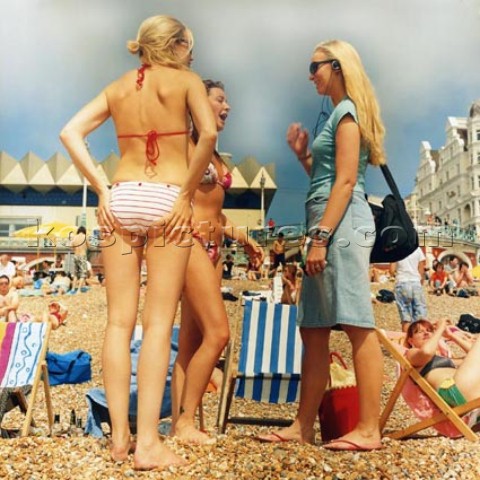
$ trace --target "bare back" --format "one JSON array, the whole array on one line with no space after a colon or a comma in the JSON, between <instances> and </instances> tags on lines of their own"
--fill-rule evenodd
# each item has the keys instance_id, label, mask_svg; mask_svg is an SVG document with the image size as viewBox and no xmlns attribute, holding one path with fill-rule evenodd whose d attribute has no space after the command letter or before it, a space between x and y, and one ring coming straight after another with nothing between
<instances>
[{"instance_id":1,"label":"bare back","mask_svg":"<svg viewBox=\"0 0 480 480\"><path fill-rule=\"evenodd\" d=\"M181 185L187 172L187 157L188 133L189 127L187 102L188 88L193 74L190 72L156 65L145 69L141 89L136 83L141 78L137 70L129 71L106 89L107 100L115 127L117 136L133 135L132 137L120 138L118 142L121 155L121 159L114 177L113 182L137 180L168 183ZM152 131L156 131L158 135L150 147L157 148L158 158L154 164L148 161L146 153L147 134Z\"/></svg>"}]
</instances>

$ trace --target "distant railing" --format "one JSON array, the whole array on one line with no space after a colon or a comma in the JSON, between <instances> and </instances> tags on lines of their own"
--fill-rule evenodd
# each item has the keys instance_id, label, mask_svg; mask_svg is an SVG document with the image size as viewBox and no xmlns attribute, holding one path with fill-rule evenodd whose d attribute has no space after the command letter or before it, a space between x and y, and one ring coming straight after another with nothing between
<instances>
[{"instance_id":1,"label":"distant railing","mask_svg":"<svg viewBox=\"0 0 480 480\"><path fill-rule=\"evenodd\" d=\"M298 246L298 242L303 240L303 236L305 235L305 224L301 223L296 224L289 224L277 226L273 228L265 227L262 229L253 229L249 231L250 236L256 240L263 248L277 239L279 234L283 233L285 239L289 247Z\"/></svg>"},{"instance_id":2,"label":"distant railing","mask_svg":"<svg viewBox=\"0 0 480 480\"><path fill-rule=\"evenodd\" d=\"M419 225L416 227L420 238L424 236L433 237L440 237L458 241L466 241L474 243L479 243L479 238L475 228L471 227L463 228L457 226L443 225L439 226Z\"/></svg>"}]
</instances>

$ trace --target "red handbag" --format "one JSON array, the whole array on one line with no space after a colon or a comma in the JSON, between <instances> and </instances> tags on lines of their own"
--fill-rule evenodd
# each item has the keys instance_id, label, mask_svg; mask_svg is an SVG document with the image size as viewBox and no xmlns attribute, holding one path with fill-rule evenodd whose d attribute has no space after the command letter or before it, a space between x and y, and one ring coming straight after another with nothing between
<instances>
[{"instance_id":1,"label":"red handbag","mask_svg":"<svg viewBox=\"0 0 480 480\"><path fill-rule=\"evenodd\" d=\"M330 377L329 386L325 392L319 410L319 417L322 439L323 441L327 441L341 437L354 429L358 423L359 417L359 405L358 388L356 385L352 385L351 374L340 354L333 351L330 355ZM342 380L339 382L334 382L332 378L332 365L337 365L336 369L345 370L345 377L350 377L349 385L341 386ZM338 360L342 367L334 363L334 357Z\"/></svg>"}]
</instances>

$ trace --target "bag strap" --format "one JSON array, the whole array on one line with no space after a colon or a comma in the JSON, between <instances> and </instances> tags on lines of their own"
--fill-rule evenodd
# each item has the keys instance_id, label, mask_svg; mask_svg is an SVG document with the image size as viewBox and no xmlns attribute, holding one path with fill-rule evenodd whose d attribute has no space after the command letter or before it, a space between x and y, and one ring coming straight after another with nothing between
<instances>
[{"instance_id":1,"label":"bag strap","mask_svg":"<svg viewBox=\"0 0 480 480\"><path fill-rule=\"evenodd\" d=\"M397 201L399 201L403 202L403 200L401 196L397 186L389 169L387 165L386 164L380 166L381 170L388 185L393 195Z\"/></svg>"},{"instance_id":2,"label":"bag strap","mask_svg":"<svg viewBox=\"0 0 480 480\"><path fill-rule=\"evenodd\" d=\"M334 363L334 359L338 360L345 370L349 370L343 358L339 352L334 351L329 354L330 364ZM332 383L331 372L329 368L329 381L327 385L331 386Z\"/></svg>"},{"instance_id":3,"label":"bag strap","mask_svg":"<svg viewBox=\"0 0 480 480\"><path fill-rule=\"evenodd\" d=\"M61 370L57 372L53 367L49 369L51 373L57 373L70 374L75 364L86 352L82 351L80 351L68 364L68 366L66 370L59 369ZM60 367L60 363L61 359L55 357L50 359L50 362L55 364L58 367Z\"/></svg>"},{"instance_id":4,"label":"bag strap","mask_svg":"<svg viewBox=\"0 0 480 480\"><path fill-rule=\"evenodd\" d=\"M343 358L339 352L334 351L332 352L331 352L329 356L330 360L330 363L333 363L335 358L340 362L343 367L347 370L348 368Z\"/></svg>"}]
</instances>

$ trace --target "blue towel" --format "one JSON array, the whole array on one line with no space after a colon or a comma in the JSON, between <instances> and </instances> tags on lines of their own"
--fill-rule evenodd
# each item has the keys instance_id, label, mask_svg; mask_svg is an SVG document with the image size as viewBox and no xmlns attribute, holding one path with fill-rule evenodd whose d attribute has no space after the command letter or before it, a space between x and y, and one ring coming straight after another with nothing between
<instances>
[{"instance_id":1,"label":"blue towel","mask_svg":"<svg viewBox=\"0 0 480 480\"><path fill-rule=\"evenodd\" d=\"M104 388L93 388L87 392L86 397L87 403L89 408L85 427L85 433L97 438L103 437L103 432L100 423L105 422L110 425L110 420ZM137 365L141 344L141 340L136 340L131 342L130 348L132 369L131 375L130 392L129 419L133 427L136 422L138 393L137 382ZM167 378L165 388L160 415L159 419L171 416L172 411L171 398L171 383L173 367L178 351L178 342L172 342Z\"/></svg>"}]
</instances>

